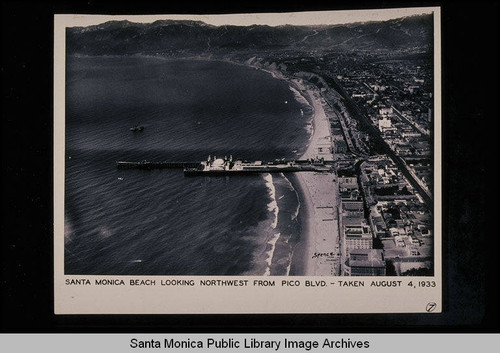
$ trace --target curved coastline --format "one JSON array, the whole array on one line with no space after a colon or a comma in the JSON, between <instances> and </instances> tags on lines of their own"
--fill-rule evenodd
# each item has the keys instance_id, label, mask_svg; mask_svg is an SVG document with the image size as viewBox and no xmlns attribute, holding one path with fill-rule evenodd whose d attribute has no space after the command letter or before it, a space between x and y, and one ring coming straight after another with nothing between
<instances>
[{"instance_id":1,"label":"curved coastline","mask_svg":"<svg viewBox=\"0 0 500 353\"><path fill-rule=\"evenodd\" d=\"M298 195L301 206L297 216L301 225L300 238L293 248L290 258L289 269L288 274L292 276L301 276L314 275L316 272L315 263L311 257L314 246L314 239L318 237L315 227L314 220L314 204L311 197L311 193L305 181L304 176L299 173L294 173L290 180ZM311 127L307 130L310 134L303 151L299 158L300 159L314 158L316 146L320 134L325 133L324 129L318 129L318 120L320 117L317 113L317 106L322 104L315 99L315 98L310 88L306 88L300 81L300 79L288 77L276 68L264 67L253 63L249 60L242 62L227 58L199 57L181 58L185 60L216 61L225 62L231 64L250 68L265 72L276 79L285 81L287 83L294 94L294 99L301 104L307 103L312 112L304 116ZM264 275L270 275L275 246L281 235L279 232L268 244L272 246L272 250L267 252L266 267ZM328 126L326 133L329 133ZM295 96L298 93L300 97Z\"/></svg>"},{"instance_id":2,"label":"curved coastline","mask_svg":"<svg viewBox=\"0 0 500 353\"><path fill-rule=\"evenodd\" d=\"M313 253L313 239L317 237L313 220L314 218L314 204L311 197L311 193L301 173L296 173L289 178L298 195L301 206L297 216L301 225L301 229L300 238L293 248L290 261L288 275L293 276L301 276L314 275L316 272L315 264L310 254ZM253 68L263 71L269 74L274 78L284 80L290 87L294 95L297 93L302 97L302 102L296 95L295 99L301 104L307 103L312 110L312 112L307 118L311 128L309 129L310 135L304 150L299 159L315 158L314 151L317 147L316 145L319 138L319 134L326 132L317 128L318 120L320 116L316 114L316 106L322 103L315 101L312 93L302 84L296 79L288 78L276 69L272 70L248 63L249 62L242 63L229 60L222 61Z\"/></svg>"},{"instance_id":3,"label":"curved coastline","mask_svg":"<svg viewBox=\"0 0 500 353\"><path fill-rule=\"evenodd\" d=\"M300 237L292 252L289 275L296 276L326 276L337 275L338 269L325 257L315 257L316 253L334 253L338 235L338 220L335 215L338 204L337 191L337 186L330 174L318 174L312 173L295 173L292 180L299 196L301 207L298 216L302 227ZM304 151L299 159L306 159L322 157L326 160L333 160L333 154L331 150L331 133L328 119L323 108L323 104L315 87L307 86L299 79L287 77L276 68L261 67L248 62L238 64L252 67L267 72L275 78L285 80L294 90L294 94L299 93L308 104L312 110L309 120L311 134ZM296 100L303 104L296 95Z\"/></svg>"},{"instance_id":4,"label":"curved coastline","mask_svg":"<svg viewBox=\"0 0 500 353\"><path fill-rule=\"evenodd\" d=\"M296 173L290 179L299 196L299 201L301 205L298 216L301 226L300 238L293 248L289 268L289 275L298 276L331 275L330 270L324 266L324 262L313 258L313 254L325 246L320 243L324 235L323 231L320 216L316 210L318 200L314 201L312 195L317 199L318 190L325 187L325 178L318 178L312 173ZM198 57L184 58L184 60L219 61L255 69L266 72L274 78L285 81L290 87L294 95L298 93L302 98L295 96L295 99L301 104L307 103L312 112L305 117L310 126L308 130L310 134L309 138L299 159L306 159L325 156L318 156L318 147L325 144L325 138L330 136L329 124L321 102L314 87L306 87L300 78L286 77L277 67L268 67L274 64L263 66L262 64L256 65L251 59L244 62L237 61L230 58ZM274 251L268 254L266 274L268 274ZM273 245L280 239L280 233L272 241ZM316 187L318 183L323 184L320 188ZM331 154L327 158L334 158Z\"/></svg>"},{"instance_id":5,"label":"curved coastline","mask_svg":"<svg viewBox=\"0 0 500 353\"><path fill-rule=\"evenodd\" d=\"M335 195L336 187L330 174L319 174L311 172L309 173L296 173L295 177L304 209L301 219L302 225L302 236L294 251L292 258L292 265L295 269L295 275L313 276L324 275L332 275L336 274L331 262L326 261L326 258L314 258L315 253L326 253L334 251L335 241L336 219L334 210L338 202ZM312 134L307 147L300 159L306 159L322 157L326 160L333 160L333 155L330 150L331 146L331 134L328 120L319 97L317 97L314 88L303 86L298 88L301 93L306 92L313 111L311 120L312 126ZM332 225L325 223L325 219L331 219ZM325 213L325 209L332 210ZM326 153L324 147L328 146Z\"/></svg>"},{"instance_id":6,"label":"curved coastline","mask_svg":"<svg viewBox=\"0 0 500 353\"><path fill-rule=\"evenodd\" d=\"M315 258L314 254L334 251L335 241L335 232L338 232L338 222L333 215L328 214L328 217L334 219L331 227L322 221L325 216L324 207L336 207L338 202L335 196L335 183L330 179L328 174L318 175L312 173L295 173L291 181L297 192L301 205L298 216L301 226L300 238L293 248L289 268L289 276L312 276L335 275L335 271L330 262L325 261L325 258ZM198 57L193 59L198 60L221 61L251 68L266 72L274 78L285 81L293 92L296 100L301 104L307 103L312 112L306 116L310 136L299 159L306 159L322 157L326 160L333 160L333 153L324 151L325 146L331 147L331 136L330 127L317 89L310 85L306 85L301 78L288 77L279 70L274 63L266 64L256 61L252 58L243 62L228 58ZM324 147L322 153L318 156L320 147ZM274 245L279 239L280 234L273 241ZM272 262L272 252L268 260Z\"/></svg>"}]
</instances>

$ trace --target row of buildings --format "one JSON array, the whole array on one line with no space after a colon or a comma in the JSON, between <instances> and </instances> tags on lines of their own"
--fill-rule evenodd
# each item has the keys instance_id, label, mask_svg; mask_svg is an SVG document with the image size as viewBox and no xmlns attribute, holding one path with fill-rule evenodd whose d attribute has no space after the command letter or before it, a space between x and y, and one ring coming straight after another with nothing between
<instances>
[{"instance_id":1,"label":"row of buildings","mask_svg":"<svg viewBox=\"0 0 500 353\"><path fill-rule=\"evenodd\" d=\"M403 275L416 271L422 274L430 274L433 270L433 240L431 215L402 174L389 158L381 155L361 162L355 176L339 176L340 211L339 223L343 246L343 274L347 276L366 276Z\"/></svg>"},{"instance_id":2,"label":"row of buildings","mask_svg":"<svg viewBox=\"0 0 500 353\"><path fill-rule=\"evenodd\" d=\"M382 136L392 150L404 160L414 175L428 191L432 193L432 134L434 121L433 98L433 80L432 63L427 59L418 60L393 60L365 63L355 66L343 71L336 77L353 100L364 109L368 117L379 130Z\"/></svg>"},{"instance_id":3,"label":"row of buildings","mask_svg":"<svg viewBox=\"0 0 500 353\"><path fill-rule=\"evenodd\" d=\"M266 59L266 61L279 63L281 72L314 84L319 90L325 102L325 112L329 119L332 137L331 142L337 168L340 205L338 218L341 241L341 274L347 276L431 275L433 271L433 245L432 216L418 195L391 159L383 155L373 155L376 148L367 131L355 117L351 116L352 108L346 109L346 102L341 95L349 96L378 130L391 149L407 164L409 170L432 192L432 127L433 121L432 98L432 65L425 58L414 60L379 60L375 57L365 57L358 53L351 54L323 53L322 59L278 55Z\"/></svg>"}]
</instances>

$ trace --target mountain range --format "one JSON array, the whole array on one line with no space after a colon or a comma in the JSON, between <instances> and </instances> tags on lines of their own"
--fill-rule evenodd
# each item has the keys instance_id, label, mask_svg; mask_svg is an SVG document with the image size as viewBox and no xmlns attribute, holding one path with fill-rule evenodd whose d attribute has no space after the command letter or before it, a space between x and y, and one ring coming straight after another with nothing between
<instances>
[{"instance_id":1,"label":"mountain range","mask_svg":"<svg viewBox=\"0 0 500 353\"><path fill-rule=\"evenodd\" d=\"M350 51L396 51L400 50L429 51L433 45L433 18L430 14L405 17L386 21L357 23L342 25L300 26L284 25L275 27L264 25L238 26L233 25L215 26L199 21L177 20L162 20L149 23L137 23L126 21L112 21L92 26L66 28L67 54L97 55L154 54L187 52L192 53L220 53L244 50L287 50L308 51L312 50L345 52Z\"/></svg>"}]
</instances>

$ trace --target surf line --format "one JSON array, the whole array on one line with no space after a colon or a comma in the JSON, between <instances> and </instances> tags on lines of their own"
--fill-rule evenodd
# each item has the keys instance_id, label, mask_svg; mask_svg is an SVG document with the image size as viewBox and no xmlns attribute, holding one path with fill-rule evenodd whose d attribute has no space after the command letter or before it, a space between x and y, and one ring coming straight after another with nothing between
<instances>
[{"instance_id":1,"label":"surf line","mask_svg":"<svg viewBox=\"0 0 500 353\"><path fill-rule=\"evenodd\" d=\"M267 206L269 211L273 213L274 217L271 226L272 229L275 230L277 226L278 220L279 209L276 198L276 190L273 182L273 178L271 174L268 173L263 176L266 182L266 186L268 189L268 193L271 199ZM274 232L273 230L273 235L266 244L272 246L266 253L267 255L266 260L267 266L264 275L269 276L276 243L280 236L280 232Z\"/></svg>"}]
</instances>

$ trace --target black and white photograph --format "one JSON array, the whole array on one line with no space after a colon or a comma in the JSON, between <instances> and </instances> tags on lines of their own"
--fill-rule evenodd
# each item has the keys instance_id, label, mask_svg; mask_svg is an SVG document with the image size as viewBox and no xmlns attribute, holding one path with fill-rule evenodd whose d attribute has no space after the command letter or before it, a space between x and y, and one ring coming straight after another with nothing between
<instances>
[{"instance_id":1,"label":"black and white photograph","mask_svg":"<svg viewBox=\"0 0 500 353\"><path fill-rule=\"evenodd\" d=\"M252 24L258 16L208 16L204 19L110 20L95 25L66 27L64 273L70 275L188 275L433 276L434 270L433 181L434 127L434 91L433 10L420 9L380 12L382 20L324 13L310 14L308 22L300 23L302 15L278 17L279 25Z\"/></svg>"},{"instance_id":2,"label":"black and white photograph","mask_svg":"<svg viewBox=\"0 0 500 353\"><path fill-rule=\"evenodd\" d=\"M97 15L60 15L55 17L55 166L55 260L56 286L76 291L80 288L163 287L202 287L325 288L347 291L363 287L428 293L415 307L441 310L440 200L433 195L440 190L440 131L439 8L399 8L375 10L324 11L272 14L107 16ZM345 310L345 303L334 303Z\"/></svg>"}]
</instances>

